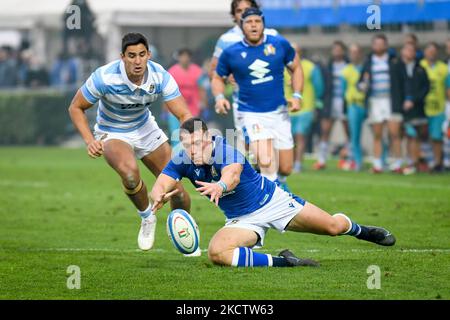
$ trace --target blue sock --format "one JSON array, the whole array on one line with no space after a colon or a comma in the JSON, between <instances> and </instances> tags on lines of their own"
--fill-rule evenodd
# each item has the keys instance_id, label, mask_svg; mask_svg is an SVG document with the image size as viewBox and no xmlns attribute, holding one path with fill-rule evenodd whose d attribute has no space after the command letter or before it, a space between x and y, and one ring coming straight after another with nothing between
<instances>
[{"instance_id":1,"label":"blue sock","mask_svg":"<svg viewBox=\"0 0 450 320\"><path fill-rule=\"evenodd\" d=\"M334 216L338 215L342 216L347 219L347 220L350 224L350 225L349 229L345 232L344 231L343 235L348 235L356 237L360 239L363 238L363 239L367 237L368 233L368 229L364 226L362 226L352 220L344 214L340 213L339 213L334 215Z\"/></svg>"},{"instance_id":2,"label":"blue sock","mask_svg":"<svg viewBox=\"0 0 450 320\"><path fill-rule=\"evenodd\" d=\"M255 252L252 249L245 247L234 248L232 266L241 267L258 267L262 266L271 267L289 267L287 260L283 257L272 257L272 255Z\"/></svg>"},{"instance_id":3,"label":"blue sock","mask_svg":"<svg viewBox=\"0 0 450 320\"><path fill-rule=\"evenodd\" d=\"M271 266L272 266L272 259L271 255L255 252L254 253L252 249L245 247L234 248L232 266L243 267Z\"/></svg>"}]
</instances>

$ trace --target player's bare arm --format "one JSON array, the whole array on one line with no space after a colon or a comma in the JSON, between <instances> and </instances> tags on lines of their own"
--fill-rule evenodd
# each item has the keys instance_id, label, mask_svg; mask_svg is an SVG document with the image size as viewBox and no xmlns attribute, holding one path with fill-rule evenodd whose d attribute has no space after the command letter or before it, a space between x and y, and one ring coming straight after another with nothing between
<instances>
[{"instance_id":1,"label":"player's bare arm","mask_svg":"<svg viewBox=\"0 0 450 320\"><path fill-rule=\"evenodd\" d=\"M301 66L300 59L297 52L294 59L290 64L287 65L288 70L292 72L292 77L291 75L292 83L292 87L294 94L291 100L291 111L298 111L301 109L301 105L302 99L301 94L303 91L304 81L304 77L303 70Z\"/></svg>"},{"instance_id":2,"label":"player's bare arm","mask_svg":"<svg viewBox=\"0 0 450 320\"><path fill-rule=\"evenodd\" d=\"M210 183L201 181L196 181L197 184L201 186L201 187L195 189L202 194L200 195L210 196L210 201L215 203L218 207L218 202L223 193L228 192L232 190L239 184L240 180L240 176L243 168L241 164L236 163L227 166L223 168L221 172L222 176L219 182Z\"/></svg>"},{"instance_id":3,"label":"player's bare arm","mask_svg":"<svg viewBox=\"0 0 450 320\"><path fill-rule=\"evenodd\" d=\"M170 197L178 193L178 189L176 187L177 181L171 177L165 174L161 173L158 177L154 185L150 194L151 199L153 203L152 211L155 212L164 206L164 204L170 200Z\"/></svg>"},{"instance_id":4,"label":"player's bare arm","mask_svg":"<svg viewBox=\"0 0 450 320\"><path fill-rule=\"evenodd\" d=\"M82 137L87 146L87 152L90 157L95 158L100 157L103 153L103 141L96 140L93 135L89 127L88 121L86 116L85 111L93 106L91 103L86 100L80 90L78 90L73 99L68 109L72 121Z\"/></svg>"},{"instance_id":5,"label":"player's bare arm","mask_svg":"<svg viewBox=\"0 0 450 320\"><path fill-rule=\"evenodd\" d=\"M166 102L165 104L167 108L180 122L181 123L193 117L189 110L186 103L184 97L180 96L176 98Z\"/></svg>"},{"instance_id":6,"label":"player's bare arm","mask_svg":"<svg viewBox=\"0 0 450 320\"><path fill-rule=\"evenodd\" d=\"M227 114L231 107L229 101L225 98L224 94L225 90L225 80L221 77L215 72L211 82L211 89L216 101L215 108L216 113L221 114Z\"/></svg>"}]
</instances>

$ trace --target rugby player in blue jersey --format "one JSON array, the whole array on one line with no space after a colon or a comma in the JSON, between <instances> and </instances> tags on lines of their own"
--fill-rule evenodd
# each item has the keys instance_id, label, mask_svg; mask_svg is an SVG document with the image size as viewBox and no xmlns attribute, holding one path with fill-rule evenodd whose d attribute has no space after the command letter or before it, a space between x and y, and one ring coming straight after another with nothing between
<instances>
[{"instance_id":1,"label":"rugby player in blue jersey","mask_svg":"<svg viewBox=\"0 0 450 320\"><path fill-rule=\"evenodd\" d=\"M248 136L250 141L250 149L255 157L263 176L272 181L276 181L285 188L286 177L292 172L293 164L293 139L287 105L284 95L284 73L285 65L292 73L292 82L293 92L291 110L296 111L300 110L303 85L303 73L298 56L287 40L280 36L275 36L264 34L264 18L262 12L256 8L247 8L241 16L241 26L245 39L228 47L221 53L212 83L212 90L216 100L216 112L225 114L230 108L230 103L224 98L225 80L231 73L239 88L237 100L239 114L245 132Z\"/></svg>"},{"instance_id":2,"label":"rugby player in blue jersey","mask_svg":"<svg viewBox=\"0 0 450 320\"><path fill-rule=\"evenodd\" d=\"M382 228L359 225L342 213L332 215L299 197L282 190L273 182L257 173L238 150L228 145L222 137L211 135L205 123L200 118L191 118L181 125L180 138L183 148L167 165L157 179L151 193L154 211L160 209L177 190L177 185L183 177L188 178L200 194L206 196L222 210L226 217L225 226L214 235L209 244L208 257L214 263L220 265L245 267L268 266L278 267L301 266L319 266L314 260L298 258L288 250L284 250L276 256L253 251L254 245L262 246L267 230L273 229L283 232L287 231L304 232L331 236L348 235L384 246L391 246L395 244L395 237L388 231Z\"/></svg>"},{"instance_id":3,"label":"rugby player in blue jersey","mask_svg":"<svg viewBox=\"0 0 450 320\"><path fill-rule=\"evenodd\" d=\"M125 192L136 207L142 219L138 239L139 249L148 250L153 246L156 222L156 217L152 214L146 187L141 177L136 159L140 159L154 175L158 176L171 157L171 150L167 137L157 124L149 108L161 95L169 111L182 122L192 117L174 79L162 66L150 60L151 56L147 40L141 33L130 33L123 36L121 58L97 69L77 92L70 105L69 112L71 118L87 146L87 154L93 158L104 156L106 161L120 176ZM179 208L190 210L190 198L186 191L178 183L179 192L171 199L172 209ZM91 132L85 112L99 101L94 133Z\"/></svg>"}]
</instances>

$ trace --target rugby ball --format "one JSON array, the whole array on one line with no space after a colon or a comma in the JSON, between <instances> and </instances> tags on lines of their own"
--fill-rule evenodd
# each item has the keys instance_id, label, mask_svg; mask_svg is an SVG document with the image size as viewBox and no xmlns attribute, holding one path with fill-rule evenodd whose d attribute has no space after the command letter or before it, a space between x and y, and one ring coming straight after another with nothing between
<instances>
[{"instance_id":1,"label":"rugby ball","mask_svg":"<svg viewBox=\"0 0 450 320\"><path fill-rule=\"evenodd\" d=\"M195 252L199 248L199 244L200 238L198 226L193 218L189 213L184 210L180 209L174 209L169 215L167 219L167 232L169 237L175 248L179 251L184 254L190 254Z\"/></svg>"}]
</instances>

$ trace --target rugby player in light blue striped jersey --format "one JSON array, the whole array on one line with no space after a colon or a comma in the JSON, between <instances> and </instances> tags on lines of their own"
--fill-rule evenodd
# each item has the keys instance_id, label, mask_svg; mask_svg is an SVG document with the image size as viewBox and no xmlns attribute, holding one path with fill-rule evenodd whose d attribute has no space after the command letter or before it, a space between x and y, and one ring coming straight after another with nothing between
<instances>
[{"instance_id":1,"label":"rugby player in light blue striped jersey","mask_svg":"<svg viewBox=\"0 0 450 320\"><path fill-rule=\"evenodd\" d=\"M153 175L158 176L171 158L171 148L164 133L158 126L149 108L161 95L170 113L171 112L182 122L192 117L174 79L162 66L152 61L147 39L140 33L129 33L123 36L121 58L95 70L78 91L70 104L69 113L72 120L86 144L88 155L93 158L104 156L106 161L120 176L125 192L137 209L142 219L138 239L139 249L148 250L153 247L156 222L156 218L151 209L146 187L141 177L136 159L140 159ZM171 198L171 205L173 209L179 208L190 211L190 197L179 183L177 193ZM98 102L96 124L92 133L84 112Z\"/></svg>"}]
</instances>

